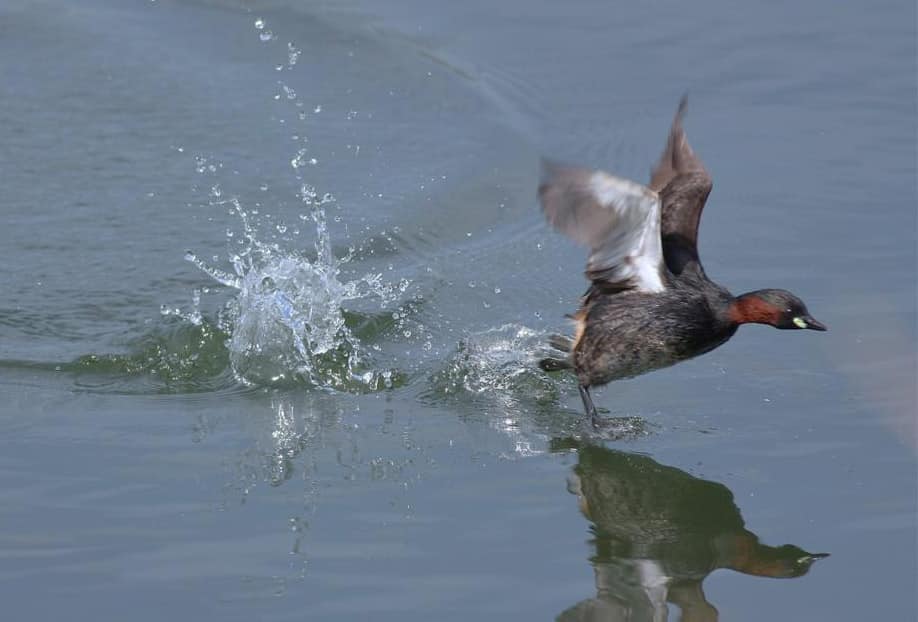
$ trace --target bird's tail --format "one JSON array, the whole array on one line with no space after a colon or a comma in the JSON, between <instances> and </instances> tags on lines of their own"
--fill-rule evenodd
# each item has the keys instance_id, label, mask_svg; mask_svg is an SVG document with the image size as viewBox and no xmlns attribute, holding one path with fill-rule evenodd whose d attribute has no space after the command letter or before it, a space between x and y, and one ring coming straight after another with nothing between
<instances>
[{"instance_id":1,"label":"bird's tail","mask_svg":"<svg viewBox=\"0 0 918 622\"><path fill-rule=\"evenodd\" d=\"M546 372L553 372L572 368L573 366L568 357L562 358L549 357L542 359L539 363L539 367ZM549 338L549 345L553 348L561 352L569 354L573 346L573 340L569 337L555 334Z\"/></svg>"}]
</instances>

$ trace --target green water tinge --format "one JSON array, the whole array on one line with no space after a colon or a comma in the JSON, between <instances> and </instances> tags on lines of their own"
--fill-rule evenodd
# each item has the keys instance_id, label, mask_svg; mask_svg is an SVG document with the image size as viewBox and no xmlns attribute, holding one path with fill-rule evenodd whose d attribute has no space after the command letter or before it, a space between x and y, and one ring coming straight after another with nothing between
<instances>
[{"instance_id":1,"label":"green water tinge","mask_svg":"<svg viewBox=\"0 0 918 622\"><path fill-rule=\"evenodd\" d=\"M121 354L87 354L59 367L60 371L78 374L82 385L96 375L106 383L98 388L123 385L126 379L146 378L145 382L133 390L172 393L211 391L237 384L229 367L229 352L225 344L229 335L214 324L205 320L196 325L179 319L171 320L128 344L128 352Z\"/></svg>"}]
</instances>

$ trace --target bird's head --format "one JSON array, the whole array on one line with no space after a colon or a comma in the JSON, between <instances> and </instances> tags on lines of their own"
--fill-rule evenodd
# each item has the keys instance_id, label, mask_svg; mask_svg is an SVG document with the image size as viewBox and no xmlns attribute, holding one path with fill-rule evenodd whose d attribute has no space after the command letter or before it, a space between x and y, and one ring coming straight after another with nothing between
<instances>
[{"instance_id":1,"label":"bird's head","mask_svg":"<svg viewBox=\"0 0 918 622\"><path fill-rule=\"evenodd\" d=\"M814 319L810 314L805 304L795 295L785 290L777 289L763 289L744 294L733 300L728 311L730 319L738 324L749 323L768 324L780 329L808 329L820 331L827 330L825 325Z\"/></svg>"}]
</instances>

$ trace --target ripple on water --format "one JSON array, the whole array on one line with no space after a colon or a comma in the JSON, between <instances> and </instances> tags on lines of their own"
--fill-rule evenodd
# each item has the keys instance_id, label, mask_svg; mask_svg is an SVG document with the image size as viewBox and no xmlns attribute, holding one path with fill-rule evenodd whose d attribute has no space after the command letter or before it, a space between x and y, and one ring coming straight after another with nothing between
<instances>
[{"instance_id":1,"label":"ripple on water","mask_svg":"<svg viewBox=\"0 0 918 622\"><path fill-rule=\"evenodd\" d=\"M191 393L237 390L241 388L230 373L225 342L227 335L216 323L202 320L195 324L178 317L166 317L146 334L130 342L126 353L110 354L86 354L70 362L53 366L56 371L73 374L78 388L91 391L138 394Z\"/></svg>"}]
</instances>

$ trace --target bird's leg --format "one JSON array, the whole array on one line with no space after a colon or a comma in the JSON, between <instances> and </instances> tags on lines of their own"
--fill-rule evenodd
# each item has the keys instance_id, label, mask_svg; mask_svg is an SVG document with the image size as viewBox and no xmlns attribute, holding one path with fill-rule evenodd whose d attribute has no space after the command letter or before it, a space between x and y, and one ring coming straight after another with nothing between
<instances>
[{"instance_id":1,"label":"bird's leg","mask_svg":"<svg viewBox=\"0 0 918 622\"><path fill-rule=\"evenodd\" d=\"M579 389L580 393L586 413L589 417L594 428L599 428L600 418L593 402L587 386L583 385L579 385Z\"/></svg>"}]
</instances>

